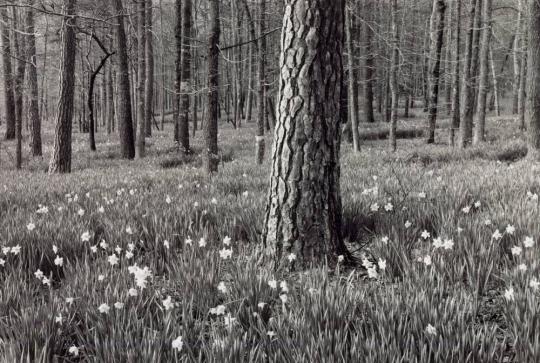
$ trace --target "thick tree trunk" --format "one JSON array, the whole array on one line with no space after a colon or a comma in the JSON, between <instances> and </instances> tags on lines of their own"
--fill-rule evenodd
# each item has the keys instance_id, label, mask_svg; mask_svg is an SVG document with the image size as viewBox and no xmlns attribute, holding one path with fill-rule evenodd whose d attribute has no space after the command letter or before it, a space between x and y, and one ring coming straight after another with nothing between
<instances>
[{"instance_id":1,"label":"thick tree trunk","mask_svg":"<svg viewBox=\"0 0 540 363\"><path fill-rule=\"evenodd\" d=\"M444 0L433 0L433 7L430 30L431 38L429 69L429 76L428 80L429 88L429 96L428 117L426 139L426 143L430 144L435 142L435 132L438 108L439 89L440 81L440 66L445 24L444 23L445 18L446 4Z\"/></svg>"},{"instance_id":2,"label":"thick tree trunk","mask_svg":"<svg viewBox=\"0 0 540 363\"><path fill-rule=\"evenodd\" d=\"M395 152L397 148L397 141L396 137L398 112L399 92L398 76L399 60L399 30L397 22L397 0L392 0L391 20L392 32L392 53L390 75L391 103L391 122L389 139L391 150Z\"/></svg>"},{"instance_id":3,"label":"thick tree trunk","mask_svg":"<svg viewBox=\"0 0 540 363\"><path fill-rule=\"evenodd\" d=\"M49 167L49 173L67 173L71 172L71 161L72 147L71 143L72 133L72 124L74 104L75 82L75 71L77 46L76 41L76 21L75 14L76 0L64 0L64 8L65 16L63 22L63 55L61 75L61 86L55 132L55 136L53 152Z\"/></svg>"},{"instance_id":4,"label":"thick tree trunk","mask_svg":"<svg viewBox=\"0 0 540 363\"><path fill-rule=\"evenodd\" d=\"M461 148L465 148L470 141L473 123L473 103L474 99L473 92L473 84L471 79L472 75L471 68L473 52L473 38L476 4L476 0L469 0L469 21L465 45L465 56L463 68L463 72L462 93L460 102L461 106L461 112L460 129L458 146Z\"/></svg>"},{"instance_id":5,"label":"thick tree trunk","mask_svg":"<svg viewBox=\"0 0 540 363\"><path fill-rule=\"evenodd\" d=\"M340 126L342 109L340 103L343 80L343 65L342 61L344 26L344 0L286 0L281 42L278 120L275 128L271 178L263 238L267 251L274 256L277 265L288 264L288 260L303 268L317 262L335 262L338 255L348 255L342 239L342 216L340 190Z\"/></svg>"},{"instance_id":6,"label":"thick tree trunk","mask_svg":"<svg viewBox=\"0 0 540 363\"><path fill-rule=\"evenodd\" d=\"M146 2L149 0L139 0L138 5L138 21L137 25L138 43L138 57L137 64L138 68L137 105L137 125L136 150L138 158L145 158L146 128L146 115L145 108L146 104L145 99L146 71Z\"/></svg>"},{"instance_id":7,"label":"thick tree trunk","mask_svg":"<svg viewBox=\"0 0 540 363\"><path fill-rule=\"evenodd\" d=\"M203 160L204 168L208 174L217 173L219 160L218 155L217 133L218 131L219 104L219 59L220 17L219 0L211 0L210 3L209 15L210 23L208 41L208 89L207 93L208 97L207 103L208 107L207 118L204 124L205 149L203 153Z\"/></svg>"},{"instance_id":8,"label":"thick tree trunk","mask_svg":"<svg viewBox=\"0 0 540 363\"><path fill-rule=\"evenodd\" d=\"M453 30L453 49L454 57L452 87L452 100L451 123L449 138L449 144L454 147L455 143L455 132L460 128L460 64L461 58L460 54L461 32L461 0L455 0L454 8L455 30Z\"/></svg>"},{"instance_id":9,"label":"thick tree trunk","mask_svg":"<svg viewBox=\"0 0 540 363\"><path fill-rule=\"evenodd\" d=\"M146 63L146 73L145 96L145 133L146 137L152 137L152 126L154 111L154 58L153 35L153 11L152 0L147 0L146 17L146 45L145 49Z\"/></svg>"},{"instance_id":10,"label":"thick tree trunk","mask_svg":"<svg viewBox=\"0 0 540 363\"><path fill-rule=\"evenodd\" d=\"M485 141L486 104L487 100L487 95L489 88L489 53L491 40L492 24L492 0L484 0L483 9L483 25L482 32L481 47L479 55L480 59L480 70L479 89L477 107L477 116L475 126L475 131L473 140L473 144L478 144Z\"/></svg>"},{"instance_id":11,"label":"thick tree trunk","mask_svg":"<svg viewBox=\"0 0 540 363\"><path fill-rule=\"evenodd\" d=\"M130 79L126 37L124 23L124 12L122 4L122 0L114 0L114 4L118 23L116 34L118 54L118 98L117 96L118 123L121 151L122 157L126 159L133 159L135 156L134 133L132 112Z\"/></svg>"},{"instance_id":12,"label":"thick tree trunk","mask_svg":"<svg viewBox=\"0 0 540 363\"><path fill-rule=\"evenodd\" d=\"M32 156L42 156L41 124L41 120L39 112L39 103L38 80L37 70L36 47L35 30L34 9L28 9L27 14L26 23L28 35L27 42L27 58L29 62L28 69L28 82L30 90L29 105L29 114L31 129L31 146ZM31 0L29 4L33 6L35 1Z\"/></svg>"},{"instance_id":13,"label":"thick tree trunk","mask_svg":"<svg viewBox=\"0 0 540 363\"><path fill-rule=\"evenodd\" d=\"M345 26L346 34L348 69L348 84L349 88L348 93L349 100L348 104L349 108L349 120L351 128L353 147L353 152L360 152L360 141L358 129L358 99L355 90L357 82L356 77L356 73L354 67L353 40L352 31L353 27L351 13L351 8L347 6L346 13L346 24Z\"/></svg>"},{"instance_id":14,"label":"thick tree trunk","mask_svg":"<svg viewBox=\"0 0 540 363\"><path fill-rule=\"evenodd\" d=\"M11 37L9 26L9 17L7 7L0 7L0 14L2 21L0 25L1 26L2 46L2 50L4 89L5 106L4 113L5 111L6 128L5 139L10 140L15 139L16 118L14 88L14 79L12 63L12 58L10 37Z\"/></svg>"},{"instance_id":15,"label":"thick tree trunk","mask_svg":"<svg viewBox=\"0 0 540 363\"><path fill-rule=\"evenodd\" d=\"M192 23L192 0L182 0L182 34L181 61L182 64L181 69L181 91L179 109L179 143L180 151L184 153L191 153L190 144L189 122L190 102L190 93L192 92L191 67L192 56L191 51Z\"/></svg>"}]
</instances>

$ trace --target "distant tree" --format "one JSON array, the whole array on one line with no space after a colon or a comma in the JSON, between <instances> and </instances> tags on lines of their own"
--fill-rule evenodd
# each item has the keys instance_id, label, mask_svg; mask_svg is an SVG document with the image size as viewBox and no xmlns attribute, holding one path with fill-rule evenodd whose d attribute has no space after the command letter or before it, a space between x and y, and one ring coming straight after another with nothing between
<instances>
[{"instance_id":1,"label":"distant tree","mask_svg":"<svg viewBox=\"0 0 540 363\"><path fill-rule=\"evenodd\" d=\"M55 132L55 138L53 152L51 160L49 164L49 173L71 173L72 145L72 126L74 107L76 53L77 49L76 36L76 0L63 0L65 14L62 27L63 33L62 38L63 48L62 53L63 55L61 73L61 88Z\"/></svg>"},{"instance_id":2,"label":"distant tree","mask_svg":"<svg viewBox=\"0 0 540 363\"><path fill-rule=\"evenodd\" d=\"M220 0L210 0L209 17L210 23L208 39L208 74L207 105L208 109L207 116L204 125L205 148L203 154L203 160L204 168L209 175L218 171L218 146L217 142L219 107L219 64L220 14Z\"/></svg>"},{"instance_id":3,"label":"distant tree","mask_svg":"<svg viewBox=\"0 0 540 363\"><path fill-rule=\"evenodd\" d=\"M357 86L357 81L354 60L353 31L352 9L348 6L346 6L346 23L345 27L346 33L348 76L348 85L349 87L348 92L349 102L348 100L349 110L348 114L351 130L353 145L353 152L360 152L360 144L358 128L358 99L355 90Z\"/></svg>"},{"instance_id":4,"label":"distant tree","mask_svg":"<svg viewBox=\"0 0 540 363\"><path fill-rule=\"evenodd\" d=\"M264 138L265 130L266 104L266 40L263 33L265 30L266 0L260 0L260 14L259 29L258 52L257 51L258 58L258 86L257 109L257 124L256 147L256 159L258 164L262 164L264 159L265 149L265 142Z\"/></svg>"},{"instance_id":5,"label":"distant tree","mask_svg":"<svg viewBox=\"0 0 540 363\"><path fill-rule=\"evenodd\" d=\"M471 78L475 75L472 73L473 51L473 43L474 27L476 8L476 0L469 0L469 16L465 46L465 57L463 65L463 79L461 91L462 91L460 103L461 108L459 140L458 146L463 149L470 141L470 137L472 133L473 121L473 104L474 100L473 91L473 84Z\"/></svg>"},{"instance_id":6,"label":"distant tree","mask_svg":"<svg viewBox=\"0 0 540 363\"><path fill-rule=\"evenodd\" d=\"M145 51L146 55L146 68L145 101L145 115L146 137L152 137L152 125L154 113L154 84L155 80L154 73L154 61L153 38L154 40L153 31L153 7L152 0L148 0L146 3L146 46Z\"/></svg>"},{"instance_id":7,"label":"distant tree","mask_svg":"<svg viewBox=\"0 0 540 363\"><path fill-rule=\"evenodd\" d=\"M373 15L374 9L374 5L371 0L367 0L366 9L365 13L367 17L364 22L363 30L364 34L365 50L364 77L363 81L364 85L364 102L363 106L365 121L369 123L375 122L373 105L374 93L373 89L374 83L374 76L376 72L374 72L374 55L373 32L372 25L369 21Z\"/></svg>"},{"instance_id":8,"label":"distant tree","mask_svg":"<svg viewBox=\"0 0 540 363\"><path fill-rule=\"evenodd\" d=\"M452 83L452 91L451 124L449 135L449 142L451 146L455 146L455 134L456 130L459 130L460 124L460 77L461 57L460 53L461 37L461 0L454 0L454 16L450 17L453 19L454 26L450 25L453 33L452 38L453 42L452 47L454 56L453 60Z\"/></svg>"},{"instance_id":9,"label":"distant tree","mask_svg":"<svg viewBox=\"0 0 540 363\"><path fill-rule=\"evenodd\" d=\"M398 9L397 0L392 0L391 14L392 34L392 42L390 78L391 102L391 120L389 140L390 140L390 147L392 151L396 151L397 147L397 142L396 137L398 112L399 94L398 72L399 68L399 27L397 19L398 13L397 15Z\"/></svg>"},{"instance_id":10,"label":"distant tree","mask_svg":"<svg viewBox=\"0 0 540 363\"><path fill-rule=\"evenodd\" d=\"M182 33L181 56L181 79L179 111L179 144L181 152L186 153L191 153L190 142L189 122L190 106L190 93L192 93L191 71L192 63L192 47L191 43L192 31L192 0L182 0Z\"/></svg>"},{"instance_id":11,"label":"distant tree","mask_svg":"<svg viewBox=\"0 0 540 363\"><path fill-rule=\"evenodd\" d=\"M0 22L2 41L2 55L4 87L5 109L4 109L6 125L5 139L10 140L15 139L16 118L15 109L14 83L12 62L11 39L9 16L7 7L0 7L1 22Z\"/></svg>"},{"instance_id":12,"label":"distant tree","mask_svg":"<svg viewBox=\"0 0 540 363\"><path fill-rule=\"evenodd\" d=\"M433 0L433 5L430 28L431 43L429 57L429 65L428 90L429 94L428 101L428 117L426 139L426 143L430 144L435 142L435 132L438 109L440 74L440 68L442 49L444 36L446 3L444 0Z\"/></svg>"},{"instance_id":13,"label":"distant tree","mask_svg":"<svg viewBox=\"0 0 540 363\"><path fill-rule=\"evenodd\" d=\"M296 256L296 263L302 266L324 261L334 262L338 255L347 253L342 236L342 209L340 191L340 131L341 113L340 100L342 96L345 1L307 0L286 0L282 32L282 47L279 67L280 72L278 116L275 129L271 177L263 235L263 242L270 253L274 255L278 266L292 254Z\"/></svg>"}]
</instances>

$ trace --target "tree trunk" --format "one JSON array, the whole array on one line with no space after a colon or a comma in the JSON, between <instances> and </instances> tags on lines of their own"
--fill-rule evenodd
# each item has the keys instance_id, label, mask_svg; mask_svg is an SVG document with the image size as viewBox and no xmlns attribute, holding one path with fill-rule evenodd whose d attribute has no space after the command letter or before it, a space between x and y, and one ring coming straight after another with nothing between
<instances>
[{"instance_id":1,"label":"tree trunk","mask_svg":"<svg viewBox=\"0 0 540 363\"><path fill-rule=\"evenodd\" d=\"M15 139L15 133L16 123L14 89L14 83L12 62L11 45L10 41L11 37L9 26L9 17L7 7L0 7L0 15L2 19L1 25L2 45L2 51L4 87L5 108L6 130L5 136L6 140L10 140Z\"/></svg>"},{"instance_id":2,"label":"tree trunk","mask_svg":"<svg viewBox=\"0 0 540 363\"><path fill-rule=\"evenodd\" d=\"M430 30L431 38L431 43L429 61L429 79L428 77L429 91L428 122L428 128L426 136L426 143L430 144L435 142L435 132L438 108L439 89L440 81L440 66L445 24L444 23L445 18L446 4L444 0L433 0L433 7Z\"/></svg>"},{"instance_id":3,"label":"tree trunk","mask_svg":"<svg viewBox=\"0 0 540 363\"><path fill-rule=\"evenodd\" d=\"M29 62L28 73L28 81L30 90L29 107L29 114L31 129L31 146L32 156L42 156L41 124L41 120L39 112L39 101L38 82L37 67L36 48L35 29L34 10L30 8L27 11L26 25L28 34L27 43L27 58ZM33 7L35 0L31 0L29 4Z\"/></svg>"},{"instance_id":4,"label":"tree trunk","mask_svg":"<svg viewBox=\"0 0 540 363\"><path fill-rule=\"evenodd\" d=\"M260 21L259 34L260 38L258 42L258 86L257 109L257 123L256 146L256 160L259 165L263 163L265 151L265 143L264 136L265 130L266 104L266 99L265 95L266 87L265 59L266 47L266 41L263 35L265 30L266 0L261 0L260 5Z\"/></svg>"},{"instance_id":5,"label":"tree trunk","mask_svg":"<svg viewBox=\"0 0 540 363\"><path fill-rule=\"evenodd\" d=\"M530 17L528 29L528 76L527 113L526 117L528 121L529 131L529 150L528 157L535 161L540 161L540 70L540 2L536 1L529 1L529 13Z\"/></svg>"},{"instance_id":6,"label":"tree trunk","mask_svg":"<svg viewBox=\"0 0 540 363\"><path fill-rule=\"evenodd\" d=\"M473 116L473 105L471 101L473 101L473 86L471 78L471 68L473 52L473 38L476 4L476 0L469 0L469 21L465 45L465 56L463 68L463 72L462 93L460 102L461 106L461 115L458 146L463 149L470 141L470 136L472 132Z\"/></svg>"},{"instance_id":7,"label":"tree trunk","mask_svg":"<svg viewBox=\"0 0 540 363\"><path fill-rule=\"evenodd\" d=\"M155 79L154 74L154 58L153 35L153 11L152 0L147 0L146 17L146 42L145 46L146 66L145 101L145 133L146 137L152 137L152 124L154 112L154 83Z\"/></svg>"},{"instance_id":8,"label":"tree trunk","mask_svg":"<svg viewBox=\"0 0 540 363\"><path fill-rule=\"evenodd\" d=\"M365 44L365 54L364 77L364 113L365 121L369 123L375 122L374 115L373 101L374 99L373 85L374 69L373 40L373 30L367 19L364 24ZM366 5L366 14L371 14L374 5L369 1Z\"/></svg>"},{"instance_id":9,"label":"tree trunk","mask_svg":"<svg viewBox=\"0 0 540 363\"><path fill-rule=\"evenodd\" d=\"M493 102L493 106L495 110L497 116L501 116L500 103L499 88L498 77L496 72L496 68L493 55L492 46L490 46L489 55L492 75L493 81L493 91L492 96Z\"/></svg>"},{"instance_id":10,"label":"tree trunk","mask_svg":"<svg viewBox=\"0 0 540 363\"><path fill-rule=\"evenodd\" d=\"M145 97L146 73L146 2L149 0L139 0L138 5L139 6L138 15L137 31L138 37L138 55L137 64L138 68L137 105L137 125L136 150L138 158L145 158L146 128L146 115L145 108L146 104Z\"/></svg>"},{"instance_id":11,"label":"tree trunk","mask_svg":"<svg viewBox=\"0 0 540 363\"><path fill-rule=\"evenodd\" d=\"M483 9L483 23L480 55L480 71L479 90L477 106L477 116L473 141L474 144L478 144L485 141L486 104L487 100L487 95L489 88L489 53L491 40L492 24L492 0L484 0Z\"/></svg>"},{"instance_id":12,"label":"tree trunk","mask_svg":"<svg viewBox=\"0 0 540 363\"><path fill-rule=\"evenodd\" d=\"M335 263L338 255L347 255L342 236L342 217L340 187L340 126L342 109L340 103L343 80L343 70L344 0L286 0L281 45L278 120L275 128L271 179L263 235L263 242L269 253L274 256L277 265L289 264L286 258L303 268L317 262Z\"/></svg>"},{"instance_id":13,"label":"tree trunk","mask_svg":"<svg viewBox=\"0 0 540 363\"><path fill-rule=\"evenodd\" d=\"M22 22L19 15L18 9L14 7L12 23L14 31L13 33L13 38L14 52L17 57L15 79L15 95L16 127L15 131L16 137L16 169L22 169L22 135L23 113L24 83L27 59L26 58L26 45L25 26Z\"/></svg>"},{"instance_id":14,"label":"tree trunk","mask_svg":"<svg viewBox=\"0 0 540 363\"><path fill-rule=\"evenodd\" d=\"M63 32L63 55L61 75L61 85L56 124L54 145L52 157L49 166L49 173L71 173L71 161L72 147L71 143L72 133L72 124L74 104L75 82L75 71L77 46L76 41L76 21L75 14L76 0L64 0L64 9L65 15L62 26Z\"/></svg>"},{"instance_id":15,"label":"tree trunk","mask_svg":"<svg viewBox=\"0 0 540 363\"><path fill-rule=\"evenodd\" d=\"M351 130L353 146L353 152L360 152L360 144L358 128L358 99L355 90L357 82L356 77L356 73L354 67L353 40L352 31L353 23L352 25L351 8L347 6L346 9L346 22L345 26L346 36L348 68L348 81L349 89L348 93L349 101L348 103L349 107L349 121L351 126Z\"/></svg>"},{"instance_id":16,"label":"tree trunk","mask_svg":"<svg viewBox=\"0 0 540 363\"><path fill-rule=\"evenodd\" d=\"M397 149L397 142L396 137L398 112L399 92L398 76L399 62L399 30L397 22L397 0L392 0L391 20L392 32L392 53L390 75L391 103L391 122L389 139L390 141L390 148L394 153Z\"/></svg>"},{"instance_id":17,"label":"tree trunk","mask_svg":"<svg viewBox=\"0 0 540 363\"><path fill-rule=\"evenodd\" d=\"M521 43L523 16L523 12L525 8L522 0L518 0L518 13L517 22L513 45L513 70L514 74L513 81L512 109L512 114L518 114L520 81L521 71L520 59L521 59L520 55L522 51L520 48L521 47Z\"/></svg>"},{"instance_id":18,"label":"tree trunk","mask_svg":"<svg viewBox=\"0 0 540 363\"><path fill-rule=\"evenodd\" d=\"M180 116L179 112L180 98L182 86L182 16L182 0L176 0L175 5L176 22L175 31L175 43L176 47L175 62L175 91L173 99L173 111L174 133L174 140L179 143L179 134Z\"/></svg>"},{"instance_id":19,"label":"tree trunk","mask_svg":"<svg viewBox=\"0 0 540 363\"><path fill-rule=\"evenodd\" d=\"M219 109L219 54L220 22L219 18L220 14L219 3L220 0L210 0L209 18L210 22L208 41L208 89L207 93L208 97L207 103L208 107L207 118L204 125L205 149L203 153L203 162L204 168L209 175L218 171L218 147L217 140Z\"/></svg>"},{"instance_id":20,"label":"tree trunk","mask_svg":"<svg viewBox=\"0 0 540 363\"><path fill-rule=\"evenodd\" d=\"M117 100L118 108L118 125L122 158L133 159L135 156L134 133L132 113L131 94L131 90L128 57L126 36L124 24L124 12L122 4L122 0L114 0L114 4L118 22L116 35L117 39L118 59L118 95Z\"/></svg>"},{"instance_id":21,"label":"tree trunk","mask_svg":"<svg viewBox=\"0 0 540 363\"><path fill-rule=\"evenodd\" d=\"M527 53L522 51L521 54L521 70L519 91L518 106L519 118L519 122L521 130L526 130L528 126L525 121L526 120L525 115L526 107L527 99L526 101L527 94L526 89L528 83L527 78L528 66ZM525 27L523 29L522 47L526 47L527 41L527 35Z\"/></svg>"},{"instance_id":22,"label":"tree trunk","mask_svg":"<svg viewBox=\"0 0 540 363\"><path fill-rule=\"evenodd\" d=\"M192 0L182 0L182 25L181 70L181 91L179 109L179 146L182 153L191 153L190 146L189 120L190 104L190 93L192 92L191 79L191 63L192 59L191 48L192 24Z\"/></svg>"},{"instance_id":23,"label":"tree trunk","mask_svg":"<svg viewBox=\"0 0 540 363\"><path fill-rule=\"evenodd\" d=\"M456 130L459 130L460 124L460 65L461 59L460 55L461 31L461 0L455 0L454 14L455 24L455 30L453 30L453 46L454 58L452 86L452 100L451 123L449 138L449 144L453 147L455 144L455 134Z\"/></svg>"}]
</instances>

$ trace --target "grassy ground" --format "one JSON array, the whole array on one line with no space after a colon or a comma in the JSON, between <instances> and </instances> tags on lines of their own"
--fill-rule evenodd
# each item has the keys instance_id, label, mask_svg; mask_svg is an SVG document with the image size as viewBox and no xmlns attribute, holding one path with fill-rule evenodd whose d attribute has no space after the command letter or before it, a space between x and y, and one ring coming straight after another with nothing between
<instances>
[{"instance_id":1,"label":"grassy ground","mask_svg":"<svg viewBox=\"0 0 540 363\"><path fill-rule=\"evenodd\" d=\"M353 155L349 145L344 145L342 163L342 190L347 244L365 255L364 267L354 271L321 269L298 273L276 273L265 267L258 245L270 163L258 166L253 162L254 133L250 126L238 132L224 126L219 135L224 158L218 176L208 180L200 170L198 158L178 158L167 135L158 132L149 142L149 158L128 162L117 159L115 140L100 134L97 154L88 152L84 135L75 134L73 174L53 177L44 173L48 159L27 161L23 172L14 172L7 151L13 146L2 143L0 181L0 361L31 361L161 362L168 361L253 362L535 362L540 360L538 277L540 252L536 243L540 234L538 165L522 160L527 148L514 120L499 117L488 121L489 144L461 152L442 144L426 146L418 139L399 140L397 154L387 152L387 141L364 141L361 155ZM418 120L409 120L402 127L419 127ZM438 140L447 140L444 129L438 131ZM201 146L200 135L192 144Z\"/></svg>"}]
</instances>

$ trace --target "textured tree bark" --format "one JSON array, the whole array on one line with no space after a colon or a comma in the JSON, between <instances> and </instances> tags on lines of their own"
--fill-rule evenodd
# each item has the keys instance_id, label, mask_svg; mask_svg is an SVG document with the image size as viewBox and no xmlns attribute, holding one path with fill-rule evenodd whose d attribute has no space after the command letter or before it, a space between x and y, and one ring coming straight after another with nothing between
<instances>
[{"instance_id":1,"label":"textured tree bark","mask_svg":"<svg viewBox=\"0 0 540 363\"><path fill-rule=\"evenodd\" d=\"M348 94L349 100L348 104L349 106L349 121L351 125L351 130L353 146L353 152L360 152L360 144L358 128L358 101L357 94L355 91L357 82L354 64L354 55L352 31L353 27L351 13L351 9L347 6L346 13L346 23L345 28L346 32L346 36L348 68L348 82L349 90Z\"/></svg>"},{"instance_id":2,"label":"textured tree bark","mask_svg":"<svg viewBox=\"0 0 540 363\"><path fill-rule=\"evenodd\" d=\"M137 128L138 128L136 140L136 153L138 158L145 158L146 128L146 116L145 107L146 103L145 98L146 72L146 4L147 0L140 0L138 4L138 21L137 25L138 47L138 55L137 64L138 68L137 105Z\"/></svg>"},{"instance_id":3,"label":"textured tree bark","mask_svg":"<svg viewBox=\"0 0 540 363\"><path fill-rule=\"evenodd\" d=\"M463 68L463 74L462 91L460 103L461 107L461 113L460 128L458 144L459 148L465 148L470 141L470 135L472 134L473 118L473 105L471 101L473 100L473 86L471 78L471 70L473 47L473 36L476 5L476 0L469 0L469 21L465 45L465 56Z\"/></svg>"},{"instance_id":4,"label":"textured tree bark","mask_svg":"<svg viewBox=\"0 0 540 363\"><path fill-rule=\"evenodd\" d=\"M175 91L173 99L173 110L174 132L174 140L179 143L179 131L180 117L179 110L181 90L182 80L182 0L176 0L175 5L176 22L175 31L175 43L176 47L175 62L175 85L174 87Z\"/></svg>"},{"instance_id":5,"label":"textured tree bark","mask_svg":"<svg viewBox=\"0 0 540 363\"><path fill-rule=\"evenodd\" d=\"M483 9L483 23L480 55L480 70L479 89L477 107L477 115L474 133L473 144L478 144L485 141L486 104L487 100L487 95L489 88L489 74L490 70L489 65L489 55L491 39L492 25L492 0L484 0Z\"/></svg>"},{"instance_id":6,"label":"textured tree bark","mask_svg":"<svg viewBox=\"0 0 540 363\"><path fill-rule=\"evenodd\" d=\"M62 27L63 31L63 55L61 75L61 86L55 132L55 136L53 152L49 167L49 173L71 173L71 161L72 147L71 143L72 135L72 124L74 103L75 83L75 71L77 46L76 41L76 20L75 16L76 0L64 0L64 10L65 14Z\"/></svg>"},{"instance_id":7,"label":"textured tree bark","mask_svg":"<svg viewBox=\"0 0 540 363\"><path fill-rule=\"evenodd\" d=\"M218 149L217 138L219 110L219 52L220 24L219 13L220 15L219 4L219 0L211 0L209 10L209 16L210 22L208 44L208 89L207 94L208 98L207 103L208 107L207 118L204 124L205 149L203 153L203 162L204 168L209 175L218 171Z\"/></svg>"},{"instance_id":8,"label":"textured tree bark","mask_svg":"<svg viewBox=\"0 0 540 363\"><path fill-rule=\"evenodd\" d=\"M438 109L438 105L440 78L440 66L445 24L444 23L445 18L446 4L444 0L434 0L430 27L431 43L429 61L429 76L428 80L429 88L429 96L428 117L426 139L426 143L430 144L435 142L435 132Z\"/></svg>"},{"instance_id":9,"label":"textured tree bark","mask_svg":"<svg viewBox=\"0 0 540 363\"><path fill-rule=\"evenodd\" d=\"M526 116L529 127L529 148L528 157L533 160L540 161L540 70L540 1L529 1L529 15L530 17L528 29L528 75L527 112Z\"/></svg>"},{"instance_id":10,"label":"textured tree bark","mask_svg":"<svg viewBox=\"0 0 540 363\"><path fill-rule=\"evenodd\" d=\"M392 32L392 51L390 75L391 103L391 122L389 139L390 143L390 148L394 153L397 149L397 140L396 136L398 111L399 95L398 73L399 65L399 29L397 21L397 13L398 9L397 4L397 0L392 0L391 20Z\"/></svg>"},{"instance_id":11,"label":"textured tree bark","mask_svg":"<svg viewBox=\"0 0 540 363\"><path fill-rule=\"evenodd\" d=\"M461 32L461 0L455 0L454 12L455 26L453 33L453 48L454 58L452 86L452 99L451 122L449 137L449 144L454 147L455 144L455 134L456 130L459 130L460 124L460 64L461 58L460 54Z\"/></svg>"},{"instance_id":12,"label":"textured tree bark","mask_svg":"<svg viewBox=\"0 0 540 363\"><path fill-rule=\"evenodd\" d=\"M2 7L0 10L0 15L2 19L1 25L2 45L2 51L4 87L5 108L6 128L5 139L10 140L15 139L16 117L15 107L14 88L13 69L11 59L12 60L8 11L6 7Z\"/></svg>"},{"instance_id":13,"label":"textured tree bark","mask_svg":"<svg viewBox=\"0 0 540 363\"><path fill-rule=\"evenodd\" d=\"M475 11L475 16L473 36L473 47L471 63L471 73L470 75L473 89L472 96L469 101L472 105L473 113L472 117L474 118L474 114L476 111L478 91L479 59L480 48L480 44L482 29L482 14L483 0L476 0ZM471 128L468 137L469 140L472 140L473 136L473 122L471 122Z\"/></svg>"},{"instance_id":14,"label":"textured tree bark","mask_svg":"<svg viewBox=\"0 0 540 363\"><path fill-rule=\"evenodd\" d=\"M374 81L373 79L374 75L374 66L373 43L373 29L367 20L364 24L365 44L365 54L364 77L364 103L363 108L365 120L366 122L371 123L375 122L373 105L374 97L373 87ZM373 9L373 4L369 1L366 5L366 13L369 17Z\"/></svg>"},{"instance_id":15,"label":"textured tree bark","mask_svg":"<svg viewBox=\"0 0 540 363\"><path fill-rule=\"evenodd\" d=\"M521 67L520 84L519 91L518 106L519 124L521 130L526 130L528 126L526 123L526 117L525 117L527 97L526 91L527 87L527 79L528 63L526 54L522 54ZM524 37L523 42L525 43L526 39Z\"/></svg>"},{"instance_id":16,"label":"textured tree bark","mask_svg":"<svg viewBox=\"0 0 540 363\"><path fill-rule=\"evenodd\" d=\"M265 95L266 87L266 74L265 65L266 41L263 35L265 30L266 0L261 0L260 5L260 21L259 34L260 38L258 42L258 86L257 109L257 123L256 146L256 160L259 165L263 163L265 151L265 142L264 138L265 128L266 106L266 99Z\"/></svg>"},{"instance_id":17,"label":"textured tree bark","mask_svg":"<svg viewBox=\"0 0 540 363\"><path fill-rule=\"evenodd\" d=\"M22 169L22 136L24 85L27 59L26 58L26 45L25 26L22 22L21 17L17 8L13 8L13 13L12 22L14 31L13 33L13 40L14 52L16 56L15 89L15 96L16 126L15 130L16 140L16 169Z\"/></svg>"},{"instance_id":18,"label":"textured tree bark","mask_svg":"<svg viewBox=\"0 0 540 363\"><path fill-rule=\"evenodd\" d=\"M518 114L519 108L519 91L520 87L521 67L521 59L520 55L522 51L520 48L521 46L521 38L523 19L523 12L525 8L522 0L518 0L518 15L516 28L513 45L513 68L514 76L513 80L512 109L512 114Z\"/></svg>"},{"instance_id":19,"label":"textured tree bark","mask_svg":"<svg viewBox=\"0 0 540 363\"><path fill-rule=\"evenodd\" d=\"M122 4L122 0L114 0L114 4L118 22L116 35L118 51L118 74L117 72L118 86L117 108L118 114L118 127L120 140L121 152L122 157L126 159L133 159L135 156L134 133L132 112L130 79L126 37L124 23L124 12Z\"/></svg>"},{"instance_id":20,"label":"textured tree bark","mask_svg":"<svg viewBox=\"0 0 540 363\"><path fill-rule=\"evenodd\" d=\"M278 120L275 128L271 179L264 227L263 242L267 250L275 259L277 266L283 265L292 254L296 257L295 264L304 267L317 262L334 262L339 254L347 255L341 232L342 216L340 190L340 133L341 111L340 100L342 95L343 73L342 55L344 38L344 0L286 0L281 42Z\"/></svg>"},{"instance_id":21,"label":"textured tree bark","mask_svg":"<svg viewBox=\"0 0 540 363\"><path fill-rule=\"evenodd\" d=\"M114 130L115 118L116 111L114 103L114 83L112 65L107 72L107 81L106 79L107 87L107 107L108 111L107 116L107 134L111 134Z\"/></svg>"},{"instance_id":22,"label":"textured tree bark","mask_svg":"<svg viewBox=\"0 0 540 363\"><path fill-rule=\"evenodd\" d=\"M27 11L26 25L28 34L27 45L27 58L29 62L28 69L28 81L30 90L29 105L29 114L31 129L31 148L32 156L42 156L41 124L41 120L39 112L39 103L38 80L37 69L36 48L35 29L34 10L30 8ZM36 0L32 0L28 3L33 6Z\"/></svg>"},{"instance_id":23,"label":"textured tree bark","mask_svg":"<svg viewBox=\"0 0 540 363\"><path fill-rule=\"evenodd\" d=\"M146 17L146 42L145 46L146 68L145 101L145 133L146 137L152 137L152 124L154 112L154 58L153 35L153 11L152 0L147 0Z\"/></svg>"},{"instance_id":24,"label":"textured tree bark","mask_svg":"<svg viewBox=\"0 0 540 363\"><path fill-rule=\"evenodd\" d=\"M182 153L190 153L189 115L190 107L190 94L192 90L191 81L191 63L192 59L191 48L192 24L192 0L182 0L182 29L181 64L181 91L179 109L179 146Z\"/></svg>"}]
</instances>

